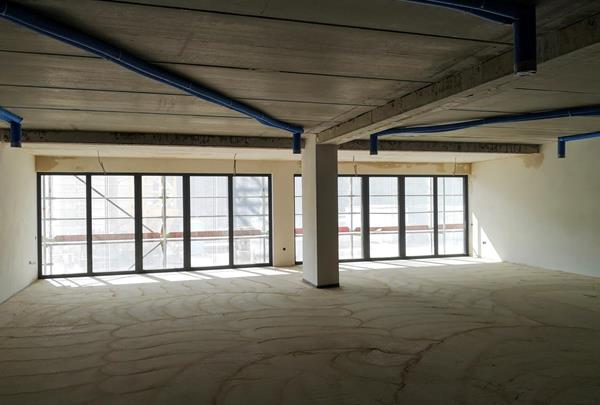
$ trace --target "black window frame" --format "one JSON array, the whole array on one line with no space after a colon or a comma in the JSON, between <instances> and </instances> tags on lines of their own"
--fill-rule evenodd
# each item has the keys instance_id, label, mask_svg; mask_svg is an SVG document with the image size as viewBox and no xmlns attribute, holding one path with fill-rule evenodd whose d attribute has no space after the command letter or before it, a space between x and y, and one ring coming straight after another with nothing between
<instances>
[{"instance_id":1,"label":"black window frame","mask_svg":"<svg viewBox=\"0 0 600 405\"><path fill-rule=\"evenodd\" d=\"M363 258L357 259L339 259L340 263L372 261L400 260L465 257L469 256L470 227L469 222L469 212L468 175L445 175L407 174L403 175L389 174L362 174L358 175L348 174L339 174L338 177L360 177L362 186L361 203L362 227L361 225L363 247L362 245ZM371 258L370 251L370 228L369 181L370 177L378 177L397 178L398 183L399 245L399 255L394 257L376 258ZM406 256L406 235L405 178L420 178L424 177L433 179L433 223L434 255ZM438 202L438 178L463 178L464 233L464 253L439 255ZM299 266L303 262L296 260L296 253L294 252L295 263ZM294 183L296 177L301 177L301 174L294 174Z\"/></svg>"},{"instance_id":2,"label":"black window frame","mask_svg":"<svg viewBox=\"0 0 600 405\"><path fill-rule=\"evenodd\" d=\"M37 172L37 226L38 278L42 279L97 276L113 276L135 274L145 274L190 271L197 271L236 268L265 267L273 265L273 187L272 174L268 173L208 173L122 172ZM62 274L43 274L42 251L43 247L42 232L42 176L81 176L86 178L86 227L87 269L86 273ZM92 239L92 205L91 180L92 176L134 176L134 186L135 256L135 269L130 271L93 272ZM143 270L142 209L142 176L181 176L183 184L183 267L178 268ZM219 176L228 178L228 204L229 236L230 240L229 253L230 261L226 265L203 267L191 267L191 239L190 178L192 177L214 177ZM233 177L266 177L268 184L268 199L269 259L267 263L234 264L234 245L231 240L233 236Z\"/></svg>"}]
</instances>

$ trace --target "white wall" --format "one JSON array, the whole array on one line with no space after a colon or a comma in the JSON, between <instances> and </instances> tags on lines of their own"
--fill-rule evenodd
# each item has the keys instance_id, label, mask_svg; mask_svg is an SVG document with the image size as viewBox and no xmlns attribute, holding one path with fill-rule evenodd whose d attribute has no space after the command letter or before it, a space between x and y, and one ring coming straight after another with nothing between
<instances>
[{"instance_id":1,"label":"white wall","mask_svg":"<svg viewBox=\"0 0 600 405\"><path fill-rule=\"evenodd\" d=\"M0 302L4 301L34 281L37 276L37 250L36 243L37 225L36 178L34 157L18 149L12 149L6 144L0 144Z\"/></svg>"},{"instance_id":2,"label":"white wall","mask_svg":"<svg viewBox=\"0 0 600 405\"><path fill-rule=\"evenodd\" d=\"M472 164L470 203L472 227L472 249L474 255L489 258L499 258L506 261L577 273L600 276L600 139L567 143L567 159L557 159L556 144L544 146L541 154Z\"/></svg>"}]
</instances>

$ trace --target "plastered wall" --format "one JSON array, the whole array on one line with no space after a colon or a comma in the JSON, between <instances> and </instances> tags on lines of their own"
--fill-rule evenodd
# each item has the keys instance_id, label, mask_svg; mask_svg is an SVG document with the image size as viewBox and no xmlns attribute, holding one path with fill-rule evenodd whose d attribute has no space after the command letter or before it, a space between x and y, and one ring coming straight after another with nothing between
<instances>
[{"instance_id":1,"label":"plastered wall","mask_svg":"<svg viewBox=\"0 0 600 405\"><path fill-rule=\"evenodd\" d=\"M5 144L0 144L0 302L4 301L34 281L37 276L37 245L36 241L37 227L36 179L34 157L18 149L12 149Z\"/></svg>"},{"instance_id":2,"label":"plastered wall","mask_svg":"<svg viewBox=\"0 0 600 405\"><path fill-rule=\"evenodd\" d=\"M273 263L277 266L294 266L294 201L293 176L301 173L301 161L271 161L239 160L235 164L236 173L243 174L251 173L272 175L273 193ZM234 164L232 160L168 159L128 158L102 158L102 164L107 172L168 173L219 173L224 174L233 173ZM466 164L390 163L358 163L344 162L339 164L339 174L437 174L469 174L472 165ZM103 172L98 159L93 157L57 157L37 156L36 161L36 169L40 172Z\"/></svg>"},{"instance_id":3,"label":"plastered wall","mask_svg":"<svg viewBox=\"0 0 600 405\"><path fill-rule=\"evenodd\" d=\"M566 159L557 159L556 145L544 145L541 154L472 164L470 201L472 228L472 249L474 255L489 258L499 258L506 261L589 275L600 276L600 139L568 143Z\"/></svg>"}]
</instances>

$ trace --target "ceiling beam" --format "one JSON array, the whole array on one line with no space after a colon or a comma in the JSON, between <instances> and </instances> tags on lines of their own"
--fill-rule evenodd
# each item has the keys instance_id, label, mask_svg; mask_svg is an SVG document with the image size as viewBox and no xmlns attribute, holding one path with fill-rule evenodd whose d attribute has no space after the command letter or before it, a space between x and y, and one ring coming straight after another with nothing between
<instances>
[{"instance_id":1,"label":"ceiling beam","mask_svg":"<svg viewBox=\"0 0 600 405\"><path fill-rule=\"evenodd\" d=\"M379 152L441 152L464 153L483 153L506 154L534 154L540 152L540 145L534 144L504 143L478 142L429 141L379 141ZM356 140L339 145L339 150L350 151L364 151L369 150L369 140Z\"/></svg>"},{"instance_id":2,"label":"ceiling beam","mask_svg":"<svg viewBox=\"0 0 600 405\"><path fill-rule=\"evenodd\" d=\"M48 144L76 144L162 146L182 146L199 147L273 149L289 150L290 144L289 138L267 137L192 135L186 134L156 133L91 132L85 131L34 130L24 130L22 135L23 143ZM437 152L530 154L539 152L539 145L507 143L471 142L426 141L387 141L380 141L380 152ZM349 151L369 151L369 140L356 140L340 145L340 150ZM10 136L9 129L0 129L0 141L8 143Z\"/></svg>"},{"instance_id":3,"label":"ceiling beam","mask_svg":"<svg viewBox=\"0 0 600 405\"><path fill-rule=\"evenodd\" d=\"M330 143L341 144L360 138L364 138L375 132L399 125L403 121L423 114L457 107L463 104L497 93L521 80L526 80L513 74L513 60L512 53L508 52L480 64L466 69L385 104L332 127L317 134L318 143ZM596 15L564 28L538 37L538 62L540 67L551 61L578 50L600 43L600 15Z\"/></svg>"}]
</instances>

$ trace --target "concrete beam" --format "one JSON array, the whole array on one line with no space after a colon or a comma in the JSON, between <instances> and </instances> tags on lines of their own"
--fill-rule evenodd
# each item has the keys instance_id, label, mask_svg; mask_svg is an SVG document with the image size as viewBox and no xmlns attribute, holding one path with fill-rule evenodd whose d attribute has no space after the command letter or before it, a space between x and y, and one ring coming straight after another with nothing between
<instances>
[{"instance_id":1,"label":"concrete beam","mask_svg":"<svg viewBox=\"0 0 600 405\"><path fill-rule=\"evenodd\" d=\"M52 143L77 144L137 145L156 146L177 146L210 147L250 148L267 149L282 149L291 150L292 144L292 137L280 137L221 136L159 133L134 133L112 132L70 131L35 130L23 130L23 143ZM0 140L7 142L9 138L9 130L0 129Z\"/></svg>"},{"instance_id":2,"label":"concrete beam","mask_svg":"<svg viewBox=\"0 0 600 405\"><path fill-rule=\"evenodd\" d=\"M540 152L540 145L532 144L504 143L472 142L429 141L392 141L386 140L379 142L379 151L412 152L442 152L465 153L484 153L507 154L532 154ZM369 150L369 140L355 140L343 144L339 146L339 150L346 151L362 151Z\"/></svg>"},{"instance_id":3,"label":"concrete beam","mask_svg":"<svg viewBox=\"0 0 600 405\"><path fill-rule=\"evenodd\" d=\"M423 114L456 107L468 102L497 93L519 80L527 80L513 74L513 53L507 52L480 64L466 69L406 95L319 133L317 139L319 143L341 144L396 125L401 121ZM538 64L541 68L544 64L568 54L600 42L600 15L596 15L569 26L538 37Z\"/></svg>"},{"instance_id":4,"label":"concrete beam","mask_svg":"<svg viewBox=\"0 0 600 405\"><path fill-rule=\"evenodd\" d=\"M224 136L192 135L184 134L99 132L47 130L24 130L23 135L23 142L28 143L91 144L116 145L215 147L291 150L292 139L288 137L278 138L270 137ZM526 154L539 153L540 146L533 144L505 143L472 142L430 141L396 141L384 140L380 142L379 150L391 152L430 152ZM369 144L368 140L356 140L340 145L339 150L352 151L369 151ZM9 142L10 134L8 129L0 129L0 142Z\"/></svg>"}]
</instances>

